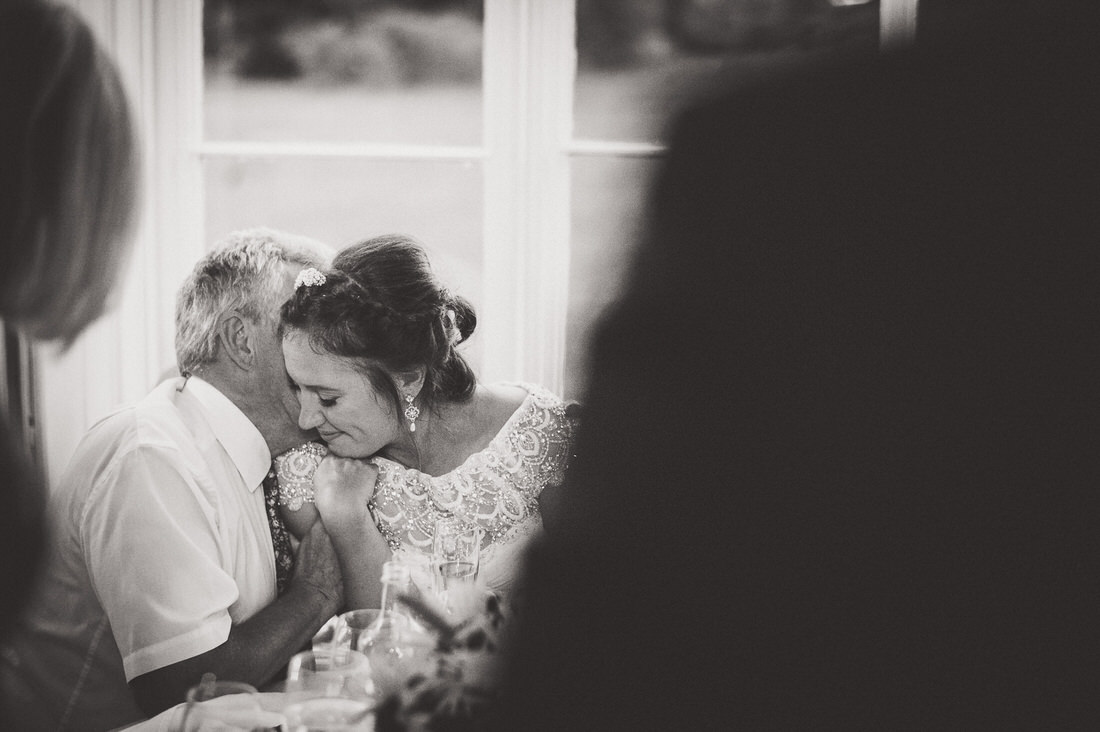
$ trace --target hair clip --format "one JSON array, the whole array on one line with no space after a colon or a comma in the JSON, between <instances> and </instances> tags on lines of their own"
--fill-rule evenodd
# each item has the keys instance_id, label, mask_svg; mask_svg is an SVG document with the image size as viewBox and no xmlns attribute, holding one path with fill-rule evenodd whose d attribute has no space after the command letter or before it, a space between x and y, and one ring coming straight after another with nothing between
<instances>
[{"instance_id":1,"label":"hair clip","mask_svg":"<svg viewBox=\"0 0 1100 732\"><path fill-rule=\"evenodd\" d=\"M326 282L326 278L324 274L315 268L311 267L307 267L299 272L296 278L294 286L295 290L303 286L309 287L322 285Z\"/></svg>"},{"instance_id":2,"label":"hair clip","mask_svg":"<svg viewBox=\"0 0 1100 732\"><path fill-rule=\"evenodd\" d=\"M445 325L447 332L448 341L451 346L456 346L461 339L461 332L457 326L455 310L448 308L444 311Z\"/></svg>"}]
</instances>

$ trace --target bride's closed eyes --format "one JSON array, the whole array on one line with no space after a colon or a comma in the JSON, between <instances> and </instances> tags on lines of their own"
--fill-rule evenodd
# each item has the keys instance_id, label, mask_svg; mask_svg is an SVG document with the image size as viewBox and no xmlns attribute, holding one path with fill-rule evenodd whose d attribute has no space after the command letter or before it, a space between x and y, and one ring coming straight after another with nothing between
<instances>
[{"instance_id":1,"label":"bride's closed eyes","mask_svg":"<svg viewBox=\"0 0 1100 732\"><path fill-rule=\"evenodd\" d=\"M315 392L317 396L320 405L327 408L335 406L339 398L338 396L334 396L328 397L322 396L319 392ZM288 384L290 389L296 394L299 394L303 388L292 379L288 378Z\"/></svg>"}]
</instances>

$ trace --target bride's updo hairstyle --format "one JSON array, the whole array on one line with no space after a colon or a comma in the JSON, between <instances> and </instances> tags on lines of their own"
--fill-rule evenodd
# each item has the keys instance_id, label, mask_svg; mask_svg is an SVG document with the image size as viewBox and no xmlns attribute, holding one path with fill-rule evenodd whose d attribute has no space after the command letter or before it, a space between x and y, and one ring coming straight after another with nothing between
<instances>
[{"instance_id":1,"label":"bride's updo hairstyle","mask_svg":"<svg viewBox=\"0 0 1100 732\"><path fill-rule=\"evenodd\" d=\"M396 233L373 238L340 250L321 284L302 284L281 310L281 335L292 329L303 331L314 350L354 360L376 389L391 396L399 414L404 408L399 390L390 374L408 373L422 366L425 370L424 384L418 399L428 409L438 401L466 401L474 394L476 376L456 347L470 337L476 326L476 314L467 299L450 294L436 279L424 248L416 239Z\"/></svg>"}]
</instances>

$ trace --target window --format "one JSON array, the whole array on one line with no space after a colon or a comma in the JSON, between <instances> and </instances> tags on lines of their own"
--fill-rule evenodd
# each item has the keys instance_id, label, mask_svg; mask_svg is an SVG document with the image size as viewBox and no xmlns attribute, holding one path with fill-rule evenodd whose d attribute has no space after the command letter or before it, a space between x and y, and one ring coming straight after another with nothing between
<instances>
[{"instance_id":1,"label":"window","mask_svg":"<svg viewBox=\"0 0 1100 732\"><path fill-rule=\"evenodd\" d=\"M660 153L663 126L678 107L710 86L750 81L770 70L852 48L875 53L878 39L878 4L838 5L815 1L782 3L580 0L576 3L505 0L434 0L427 2L273 3L267 0L206 0L203 170L207 240L236 228L263 223L316 236L338 245L393 230L413 234L429 245L444 281L476 303L483 329L466 348L486 379L532 379L577 398L583 390L585 346L596 317L615 296L617 277L637 232L646 191Z\"/></svg>"},{"instance_id":2,"label":"window","mask_svg":"<svg viewBox=\"0 0 1100 732\"><path fill-rule=\"evenodd\" d=\"M383 231L402 230L423 238L448 285L475 301L479 330L468 346L483 380L532 380L572 397L582 396L585 344L600 309L614 297L616 276L636 234L649 179L660 160L663 122L684 100L707 91L707 80L748 78L788 61L842 47L873 53L880 34L882 44L913 36L916 0L857 3L822 0L723 0L410 0L403 2L261 0L268 11L316 5L314 18L289 23L271 15L253 20L267 31L267 48L216 47L241 0L127 0L67 0L83 12L120 64L146 141L146 190L137 248L115 313L91 329L67 354L39 353L37 395L49 471L59 471L87 426L119 402L136 400L173 366L173 295L183 277L211 242L233 228L266 223L342 244ZM373 13L370 27L361 27L365 9Z\"/></svg>"},{"instance_id":3,"label":"window","mask_svg":"<svg viewBox=\"0 0 1100 732\"><path fill-rule=\"evenodd\" d=\"M431 2L272 2L268 0L206 0L204 10L203 178L207 243L235 229L264 225L308 235L338 247L379 234L398 232L414 235L429 247L435 269L447 286L481 306L484 298L483 207L484 169L482 63L484 9L481 0L435 0ZM478 335L465 347L473 362L480 364L482 339Z\"/></svg>"},{"instance_id":4,"label":"window","mask_svg":"<svg viewBox=\"0 0 1100 732\"><path fill-rule=\"evenodd\" d=\"M818 0L757 1L751 0L687 0L680 2L639 2L635 0L576 0L577 71L572 91L574 112L569 143L572 214L569 240L571 256L564 370L566 393L575 397L583 392L586 346L599 315L615 298L623 263L642 231L649 182L656 171L667 126L678 109L718 90L724 91L795 65L816 63L836 54L877 54L880 22L878 2L861 2L845 5Z\"/></svg>"}]
</instances>

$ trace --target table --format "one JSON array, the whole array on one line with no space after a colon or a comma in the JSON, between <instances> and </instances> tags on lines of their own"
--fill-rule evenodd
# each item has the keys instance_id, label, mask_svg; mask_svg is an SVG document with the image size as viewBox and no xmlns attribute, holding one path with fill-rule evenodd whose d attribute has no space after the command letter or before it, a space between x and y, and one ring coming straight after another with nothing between
<instances>
[{"instance_id":1,"label":"table","mask_svg":"<svg viewBox=\"0 0 1100 732\"><path fill-rule=\"evenodd\" d=\"M185 703L180 703L149 719L120 728L111 732L177 732L182 722ZM270 692L260 692L258 696L262 708L266 710L281 713L287 703L287 693L280 691L272 691Z\"/></svg>"}]
</instances>

